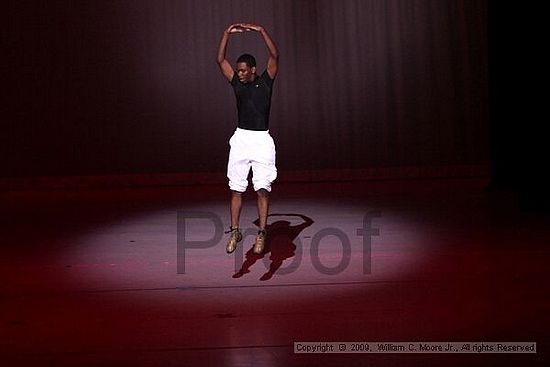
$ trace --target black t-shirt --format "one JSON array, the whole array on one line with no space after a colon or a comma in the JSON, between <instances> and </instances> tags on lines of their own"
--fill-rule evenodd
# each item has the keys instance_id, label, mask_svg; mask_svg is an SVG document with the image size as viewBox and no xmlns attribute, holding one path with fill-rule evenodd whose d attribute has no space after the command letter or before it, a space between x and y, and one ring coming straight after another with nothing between
<instances>
[{"instance_id":1,"label":"black t-shirt","mask_svg":"<svg viewBox=\"0 0 550 367\"><path fill-rule=\"evenodd\" d=\"M230 82L233 87L236 96L238 115L238 127L243 129L259 131L265 131L269 129L269 116L273 83L275 79L271 79L266 69L261 75L256 77L253 82L245 83L240 82L236 72Z\"/></svg>"}]
</instances>

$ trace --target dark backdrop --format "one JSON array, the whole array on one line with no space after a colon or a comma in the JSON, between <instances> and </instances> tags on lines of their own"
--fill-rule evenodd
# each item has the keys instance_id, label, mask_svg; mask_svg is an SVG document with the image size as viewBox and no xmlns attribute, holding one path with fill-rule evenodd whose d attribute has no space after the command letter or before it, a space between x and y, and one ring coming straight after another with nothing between
<instances>
[{"instance_id":1,"label":"dark backdrop","mask_svg":"<svg viewBox=\"0 0 550 367\"><path fill-rule=\"evenodd\" d=\"M239 1L200 0L52 1L8 1L2 55L5 99L0 150L2 177L128 173L213 172L224 171L228 152L227 141L237 121L233 92L216 67L215 58L221 31L231 23L243 21L263 23L281 49L280 69L273 96L271 130L278 144L278 166L284 170L427 166L487 165L489 161L487 54L487 1L432 0L322 1L259 0ZM232 35L227 53L231 63L243 51L255 54L263 71L267 52L259 34Z\"/></svg>"}]
</instances>

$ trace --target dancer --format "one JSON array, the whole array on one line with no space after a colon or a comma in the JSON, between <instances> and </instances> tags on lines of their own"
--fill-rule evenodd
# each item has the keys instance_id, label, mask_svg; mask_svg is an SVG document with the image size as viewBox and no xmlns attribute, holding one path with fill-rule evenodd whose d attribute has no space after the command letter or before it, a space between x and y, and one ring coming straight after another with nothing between
<instances>
[{"instance_id":1,"label":"dancer","mask_svg":"<svg viewBox=\"0 0 550 367\"><path fill-rule=\"evenodd\" d=\"M242 238L239 222L242 204L242 193L246 191L248 184L247 178L251 168L253 175L252 180L254 188L257 194L257 201L259 221L259 229L255 241L253 252L258 255L263 253L266 239L266 227L269 205L269 197L272 182L278 177L275 162L276 151L273 139L269 133L269 116L273 83L277 74L279 53L275 44L265 29L260 25L244 23L238 23L230 26L224 31L218 49L217 62L223 75L230 83L234 90L237 102L238 122L236 130L229 141L230 149L227 170L227 175L231 192L230 209L231 223L229 231L230 235L226 248L227 253L232 253ZM235 71L225 57L226 49L230 35L250 31L258 32L263 38L269 53L266 70L259 76L256 72L256 60L251 54L243 54L237 59Z\"/></svg>"}]
</instances>

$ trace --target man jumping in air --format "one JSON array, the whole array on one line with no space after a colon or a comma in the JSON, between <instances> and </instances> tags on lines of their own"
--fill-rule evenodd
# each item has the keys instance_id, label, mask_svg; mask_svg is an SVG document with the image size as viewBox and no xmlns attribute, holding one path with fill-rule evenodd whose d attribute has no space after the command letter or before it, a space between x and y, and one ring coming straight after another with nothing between
<instances>
[{"instance_id":1,"label":"man jumping in air","mask_svg":"<svg viewBox=\"0 0 550 367\"><path fill-rule=\"evenodd\" d=\"M269 116L273 83L277 74L279 53L275 44L265 29L261 25L242 23L230 25L223 33L219 46L217 57L217 62L223 75L230 83L234 90L237 102L238 120L237 128L229 142L230 148L227 170L227 175L231 192L230 213L231 217L230 236L226 248L227 253L232 253L242 238L239 223L242 204L242 193L246 191L248 184L247 178L251 168L253 174L252 178L254 189L257 193L258 202L259 228L253 250L255 254L261 254L264 250L266 238L266 226L269 204L269 194L272 182L277 178L277 170L275 164L275 147L274 142L269 132ZM256 60L252 55L244 54L237 59L235 71L225 57L227 44L231 34L239 33L253 31L260 33L264 40L269 52L266 70L260 75L256 74Z\"/></svg>"}]
</instances>

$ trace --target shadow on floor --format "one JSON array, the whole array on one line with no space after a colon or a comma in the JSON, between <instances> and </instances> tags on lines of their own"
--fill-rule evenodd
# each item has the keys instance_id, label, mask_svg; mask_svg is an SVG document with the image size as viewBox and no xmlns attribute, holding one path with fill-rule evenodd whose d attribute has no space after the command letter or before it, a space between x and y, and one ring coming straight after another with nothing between
<instances>
[{"instance_id":1,"label":"shadow on floor","mask_svg":"<svg viewBox=\"0 0 550 367\"><path fill-rule=\"evenodd\" d=\"M269 266L269 270L259 279L262 281L270 280L276 272L280 269L284 261L295 256L297 247L294 242L295 240L304 229L312 225L315 222L310 218L301 214L271 214L267 217L297 217L303 219L302 223L295 225L291 225L291 222L287 220L278 220L266 226L267 235L265 249L262 254L255 254L253 251L253 246L246 252L244 261L239 271L233 275L233 278L240 278L245 274L250 272L250 267L270 253L269 259L271 262ZM293 271L291 264L289 267L285 268L285 273ZM258 218L253 224L258 225Z\"/></svg>"}]
</instances>

